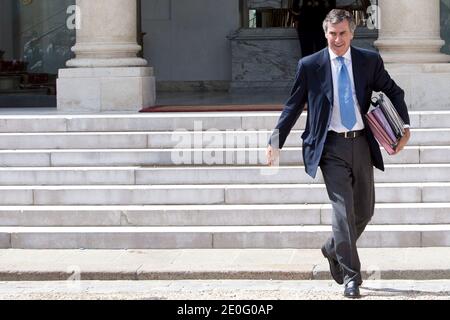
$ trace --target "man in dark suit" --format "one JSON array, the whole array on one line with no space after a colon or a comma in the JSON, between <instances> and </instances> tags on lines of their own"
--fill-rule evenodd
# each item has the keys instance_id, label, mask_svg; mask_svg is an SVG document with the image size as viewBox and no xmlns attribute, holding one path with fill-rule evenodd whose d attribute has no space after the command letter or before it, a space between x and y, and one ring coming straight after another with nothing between
<instances>
[{"instance_id":1,"label":"man in dark suit","mask_svg":"<svg viewBox=\"0 0 450 320\"><path fill-rule=\"evenodd\" d=\"M302 57L305 57L319 51L327 46L326 40L323 35L322 23L329 11L336 6L335 0L293 0L291 11L294 17L295 25L301 47Z\"/></svg>"},{"instance_id":2,"label":"man in dark suit","mask_svg":"<svg viewBox=\"0 0 450 320\"><path fill-rule=\"evenodd\" d=\"M334 9L327 16L323 24L328 47L299 61L297 74L292 91L269 142L267 151L268 165L274 165L290 131L308 103L307 123L303 135L303 155L306 172L314 178L320 165L333 210L332 235L322 248L322 253L328 260L332 277L340 284L345 284L344 296L352 298L360 297L359 288L362 282L356 242L373 216L375 200L373 166L384 171L383 161L379 146L370 130L364 115L368 112L373 91L381 91L387 95L406 124L405 135L399 142L396 153L402 150L410 138L408 110L404 100L404 91L390 78L378 53L350 46L355 28L354 18L348 11Z\"/></svg>"}]
</instances>

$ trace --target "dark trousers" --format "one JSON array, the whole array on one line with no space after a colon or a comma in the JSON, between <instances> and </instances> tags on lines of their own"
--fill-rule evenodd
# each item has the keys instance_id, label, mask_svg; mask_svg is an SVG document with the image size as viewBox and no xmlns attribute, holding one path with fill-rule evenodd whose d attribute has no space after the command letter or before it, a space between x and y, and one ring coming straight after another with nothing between
<instances>
[{"instance_id":1,"label":"dark trousers","mask_svg":"<svg viewBox=\"0 0 450 320\"><path fill-rule=\"evenodd\" d=\"M374 214L375 195L373 167L367 138L363 136L348 140L344 137L328 135L321 160L320 166L325 182L328 194L333 207L332 228L333 233L326 243L325 248L329 255L337 260L343 269L345 285L350 281L356 281L360 284L362 283L360 262L356 243Z\"/></svg>"},{"instance_id":2,"label":"dark trousers","mask_svg":"<svg viewBox=\"0 0 450 320\"><path fill-rule=\"evenodd\" d=\"M324 33L324 31L320 29L316 30L305 30L297 29L298 38L299 38L302 55L303 58L321 50L327 46L327 42Z\"/></svg>"}]
</instances>

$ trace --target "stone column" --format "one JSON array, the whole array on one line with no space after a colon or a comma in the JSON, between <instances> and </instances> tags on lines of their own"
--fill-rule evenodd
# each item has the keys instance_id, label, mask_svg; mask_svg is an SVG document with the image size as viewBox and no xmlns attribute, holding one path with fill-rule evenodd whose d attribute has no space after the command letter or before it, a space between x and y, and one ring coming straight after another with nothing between
<instances>
[{"instance_id":1,"label":"stone column","mask_svg":"<svg viewBox=\"0 0 450 320\"><path fill-rule=\"evenodd\" d=\"M375 43L383 57L385 63L438 63L450 61L450 56L439 52L445 43L440 36L440 5L439 0L379 0L380 14L380 23L379 38Z\"/></svg>"},{"instance_id":2,"label":"stone column","mask_svg":"<svg viewBox=\"0 0 450 320\"><path fill-rule=\"evenodd\" d=\"M137 43L136 29L137 25L137 0L76 0L79 9L80 27L77 31L76 44L72 49L77 57L67 62L68 69L59 70L58 89L58 109L66 111L90 111L94 112L109 111L121 111L132 110L137 111L144 107L152 106L155 102L155 79L153 75L153 68L147 66L147 61L136 56L141 48Z\"/></svg>"},{"instance_id":3,"label":"stone column","mask_svg":"<svg viewBox=\"0 0 450 320\"><path fill-rule=\"evenodd\" d=\"M410 109L415 110L435 110L450 109L450 92L447 87L450 82L450 56L439 52L444 43L440 36L440 11L439 0L378 0L380 11L380 23L379 38L374 45L379 48L380 53L391 76L405 91L405 99Z\"/></svg>"}]
</instances>

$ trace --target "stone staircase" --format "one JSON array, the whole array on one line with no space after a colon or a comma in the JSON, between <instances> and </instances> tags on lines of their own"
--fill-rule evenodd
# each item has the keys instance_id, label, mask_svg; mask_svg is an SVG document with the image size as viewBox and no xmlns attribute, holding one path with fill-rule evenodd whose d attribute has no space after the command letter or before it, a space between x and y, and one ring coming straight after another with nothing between
<instances>
[{"instance_id":1,"label":"stone staircase","mask_svg":"<svg viewBox=\"0 0 450 320\"><path fill-rule=\"evenodd\" d=\"M300 249L319 248L331 232L331 209L321 176L314 180L307 176L303 168L300 136L307 116L303 114L288 139L281 158L281 168L265 167L265 146L280 112L232 112L227 113L176 113L92 115L46 115L0 116L0 248L35 249L111 249L296 248ZM385 153L386 173L375 171L377 204L374 219L358 243L360 247L450 247L450 111L429 112L411 112L412 136L410 145L399 156L391 157Z\"/></svg>"}]
</instances>

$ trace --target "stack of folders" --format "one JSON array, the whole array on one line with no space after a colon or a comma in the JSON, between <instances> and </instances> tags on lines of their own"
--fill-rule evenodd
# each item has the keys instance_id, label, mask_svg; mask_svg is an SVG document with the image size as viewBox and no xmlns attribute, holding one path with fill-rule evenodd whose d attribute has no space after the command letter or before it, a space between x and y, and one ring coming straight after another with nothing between
<instances>
[{"instance_id":1,"label":"stack of folders","mask_svg":"<svg viewBox=\"0 0 450 320\"><path fill-rule=\"evenodd\" d=\"M394 153L398 143L401 138L405 134L403 121L390 101L383 96L381 93L380 96L372 101L373 108L366 114L366 118L373 134L381 146L391 155Z\"/></svg>"}]
</instances>

